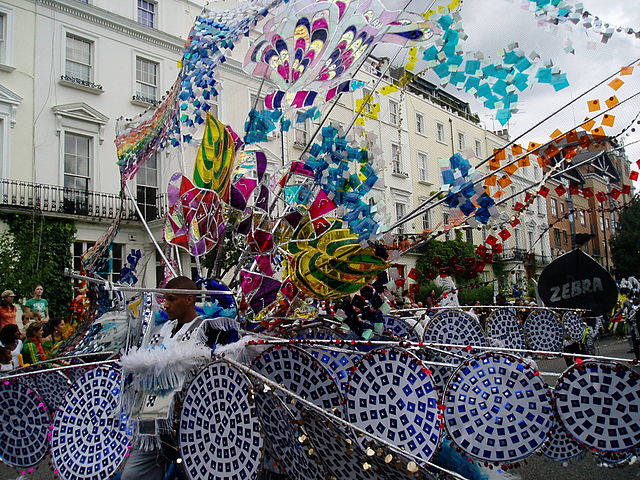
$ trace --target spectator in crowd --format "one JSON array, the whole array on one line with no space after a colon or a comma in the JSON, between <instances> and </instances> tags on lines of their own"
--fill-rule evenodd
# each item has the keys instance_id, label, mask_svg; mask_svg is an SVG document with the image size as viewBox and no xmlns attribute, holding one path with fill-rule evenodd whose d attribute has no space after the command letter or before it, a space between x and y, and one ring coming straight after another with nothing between
<instances>
[{"instance_id":1,"label":"spectator in crowd","mask_svg":"<svg viewBox=\"0 0 640 480\"><path fill-rule=\"evenodd\" d=\"M11 351L5 347L0 347L0 372L7 372L13 370Z\"/></svg>"},{"instance_id":2,"label":"spectator in crowd","mask_svg":"<svg viewBox=\"0 0 640 480\"><path fill-rule=\"evenodd\" d=\"M27 300L24 305L24 314L34 313L38 314L40 318L40 321L44 323L45 332L45 336L50 335L50 327L48 324L49 320L48 301L42 297L43 291L43 286L39 284L34 288L33 297Z\"/></svg>"},{"instance_id":3,"label":"spectator in crowd","mask_svg":"<svg viewBox=\"0 0 640 480\"><path fill-rule=\"evenodd\" d=\"M438 301L438 297L435 291L435 289L431 289L431 290L426 298L427 308L431 308L437 305Z\"/></svg>"},{"instance_id":4,"label":"spectator in crowd","mask_svg":"<svg viewBox=\"0 0 640 480\"><path fill-rule=\"evenodd\" d=\"M31 364L46 360L47 358L43 344L44 324L39 321L34 321L27 328L26 334L27 340L24 344L23 349L23 361L27 364Z\"/></svg>"},{"instance_id":5,"label":"spectator in crowd","mask_svg":"<svg viewBox=\"0 0 640 480\"><path fill-rule=\"evenodd\" d=\"M22 335L17 325L11 324L3 327L0 331L0 342L3 347L7 348L11 351L13 368L18 368L20 365L20 355L23 349Z\"/></svg>"},{"instance_id":6,"label":"spectator in crowd","mask_svg":"<svg viewBox=\"0 0 640 480\"><path fill-rule=\"evenodd\" d=\"M0 296L0 329L9 324L17 325L16 317L17 313L17 308L14 303L15 297L16 296L14 292L10 290L4 290Z\"/></svg>"}]
</instances>

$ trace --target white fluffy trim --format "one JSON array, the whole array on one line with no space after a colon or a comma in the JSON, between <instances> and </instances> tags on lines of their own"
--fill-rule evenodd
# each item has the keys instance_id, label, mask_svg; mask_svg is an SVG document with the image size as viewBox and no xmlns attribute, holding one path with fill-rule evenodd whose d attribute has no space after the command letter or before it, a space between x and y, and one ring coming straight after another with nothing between
<instances>
[{"instance_id":1,"label":"white fluffy trim","mask_svg":"<svg viewBox=\"0 0 640 480\"><path fill-rule=\"evenodd\" d=\"M146 390L161 390L181 387L192 368L199 366L209 360L211 356L211 351L207 346L196 344L192 342L170 342L167 346L151 349L144 348L134 349L120 358L120 362L123 369L124 379L132 373L134 383Z\"/></svg>"}]
</instances>

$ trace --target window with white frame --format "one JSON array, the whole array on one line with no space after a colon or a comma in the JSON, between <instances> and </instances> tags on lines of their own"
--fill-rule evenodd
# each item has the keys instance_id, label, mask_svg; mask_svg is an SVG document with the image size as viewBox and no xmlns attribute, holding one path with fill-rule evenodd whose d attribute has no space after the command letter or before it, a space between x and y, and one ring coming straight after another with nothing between
<instances>
[{"instance_id":1,"label":"window with white frame","mask_svg":"<svg viewBox=\"0 0 640 480\"><path fill-rule=\"evenodd\" d=\"M392 162L392 169L393 173L403 173L402 169L401 154L400 145L393 143L391 144Z\"/></svg>"},{"instance_id":2,"label":"window with white frame","mask_svg":"<svg viewBox=\"0 0 640 480\"><path fill-rule=\"evenodd\" d=\"M396 217L396 221L399 221L405 216L406 206L405 204L400 202L396 202L395 205ZM404 234L405 232L405 224L403 223L397 227L397 233L400 234Z\"/></svg>"},{"instance_id":3,"label":"window with white frame","mask_svg":"<svg viewBox=\"0 0 640 480\"><path fill-rule=\"evenodd\" d=\"M86 84L93 82L93 53L94 43L87 39L70 33L66 33L65 64L65 80L74 81L79 81Z\"/></svg>"},{"instance_id":4,"label":"window with white frame","mask_svg":"<svg viewBox=\"0 0 640 480\"><path fill-rule=\"evenodd\" d=\"M156 200L158 192L158 159L159 155L156 153L140 166L136 179L136 200L139 207L145 220L154 220L157 216L157 207Z\"/></svg>"},{"instance_id":5,"label":"window with white frame","mask_svg":"<svg viewBox=\"0 0 640 480\"><path fill-rule=\"evenodd\" d=\"M563 214L567 211L566 210L565 203L562 201L559 202L560 209L560 213Z\"/></svg>"},{"instance_id":6,"label":"window with white frame","mask_svg":"<svg viewBox=\"0 0 640 480\"><path fill-rule=\"evenodd\" d=\"M152 28L156 28L156 17L157 13L156 9L157 5L155 2L147 0L137 0L137 6L138 22L142 24Z\"/></svg>"},{"instance_id":7,"label":"window with white frame","mask_svg":"<svg viewBox=\"0 0 640 480\"><path fill-rule=\"evenodd\" d=\"M13 9L0 4L0 65L10 68L3 68L3 70L9 71L13 70L13 20L14 16Z\"/></svg>"},{"instance_id":8,"label":"window with white frame","mask_svg":"<svg viewBox=\"0 0 640 480\"><path fill-rule=\"evenodd\" d=\"M458 148L459 151L462 152L465 150L466 146L465 134L462 132L457 132Z\"/></svg>"},{"instance_id":9,"label":"window with white frame","mask_svg":"<svg viewBox=\"0 0 640 480\"><path fill-rule=\"evenodd\" d=\"M477 158L481 158L483 157L482 148L482 144L480 140L476 139L475 138L474 145L474 151L475 155Z\"/></svg>"},{"instance_id":10,"label":"window with white frame","mask_svg":"<svg viewBox=\"0 0 640 480\"><path fill-rule=\"evenodd\" d=\"M393 100L389 99L389 101L390 123L394 125L399 125L400 121L399 110L399 103Z\"/></svg>"},{"instance_id":11,"label":"window with white frame","mask_svg":"<svg viewBox=\"0 0 640 480\"><path fill-rule=\"evenodd\" d=\"M551 212L554 217L557 217L558 215L558 209L557 200L552 198L550 203L551 207Z\"/></svg>"},{"instance_id":12,"label":"window with white frame","mask_svg":"<svg viewBox=\"0 0 640 480\"><path fill-rule=\"evenodd\" d=\"M155 104L158 100L158 93L159 87L158 83L159 63L138 56L136 59L136 100L148 103Z\"/></svg>"},{"instance_id":13,"label":"window with white frame","mask_svg":"<svg viewBox=\"0 0 640 480\"><path fill-rule=\"evenodd\" d=\"M529 232L528 230L529 248L529 252L531 253L535 253L534 244L534 232L530 230Z\"/></svg>"},{"instance_id":14,"label":"window with white frame","mask_svg":"<svg viewBox=\"0 0 640 480\"><path fill-rule=\"evenodd\" d=\"M515 228L517 229L514 229L514 235L515 247L516 249L520 249L521 247L521 232L519 228Z\"/></svg>"},{"instance_id":15,"label":"window with white frame","mask_svg":"<svg viewBox=\"0 0 640 480\"><path fill-rule=\"evenodd\" d=\"M422 152L417 152L418 175L418 180L422 182L428 182L428 175L427 164L428 158L426 153Z\"/></svg>"},{"instance_id":16,"label":"window with white frame","mask_svg":"<svg viewBox=\"0 0 640 480\"><path fill-rule=\"evenodd\" d=\"M426 230L430 228L430 217L429 213L431 213L427 211L426 213L422 215L422 226L423 230Z\"/></svg>"},{"instance_id":17,"label":"window with white frame","mask_svg":"<svg viewBox=\"0 0 640 480\"><path fill-rule=\"evenodd\" d=\"M537 209L539 214L541 214L545 213L545 209L544 200L543 201L542 197L538 196L537 199Z\"/></svg>"},{"instance_id":18,"label":"window with white frame","mask_svg":"<svg viewBox=\"0 0 640 480\"><path fill-rule=\"evenodd\" d=\"M466 242L472 244L474 243L473 236L473 228L469 227L468 227L466 228L465 229L465 238Z\"/></svg>"},{"instance_id":19,"label":"window with white frame","mask_svg":"<svg viewBox=\"0 0 640 480\"><path fill-rule=\"evenodd\" d=\"M363 88L362 91L363 96L362 99L367 102L365 103L364 103L360 112L366 114L371 114L373 110L372 104L374 103L373 95L373 91L369 89Z\"/></svg>"},{"instance_id":20,"label":"window with white frame","mask_svg":"<svg viewBox=\"0 0 640 480\"><path fill-rule=\"evenodd\" d=\"M5 56L6 58L7 42L7 30L8 16L5 12L0 12L0 63L6 63Z\"/></svg>"},{"instance_id":21,"label":"window with white frame","mask_svg":"<svg viewBox=\"0 0 640 480\"><path fill-rule=\"evenodd\" d=\"M91 151L92 147L92 137L83 136L72 133L64 132L64 139L64 212L72 214L86 215L88 211L90 176Z\"/></svg>"},{"instance_id":22,"label":"window with white frame","mask_svg":"<svg viewBox=\"0 0 640 480\"><path fill-rule=\"evenodd\" d=\"M124 244L118 243L113 243L108 249L101 261L98 274L110 282L115 282L119 280L119 276L123 263ZM82 271L82 264L81 260L83 255L94 245L94 242L78 241L73 243L73 267L75 271Z\"/></svg>"},{"instance_id":23,"label":"window with white frame","mask_svg":"<svg viewBox=\"0 0 640 480\"><path fill-rule=\"evenodd\" d=\"M306 146L308 141L309 135L309 122L306 118L303 122L294 122L294 144L298 146Z\"/></svg>"},{"instance_id":24,"label":"window with white frame","mask_svg":"<svg viewBox=\"0 0 640 480\"><path fill-rule=\"evenodd\" d=\"M581 210L579 213L580 222L582 226L586 226L586 216L585 212Z\"/></svg>"},{"instance_id":25,"label":"window with white frame","mask_svg":"<svg viewBox=\"0 0 640 480\"><path fill-rule=\"evenodd\" d=\"M445 134L445 128L443 123L438 121L436 121L436 137L437 141L442 143L446 143Z\"/></svg>"},{"instance_id":26,"label":"window with white frame","mask_svg":"<svg viewBox=\"0 0 640 480\"><path fill-rule=\"evenodd\" d=\"M419 113L416 113L416 132L421 134L425 134L424 122L424 118L423 114Z\"/></svg>"},{"instance_id":27,"label":"window with white frame","mask_svg":"<svg viewBox=\"0 0 640 480\"><path fill-rule=\"evenodd\" d=\"M209 111L216 119L220 119L220 100L221 96L220 91L218 91L218 95L210 97L210 98L208 102L210 107Z\"/></svg>"}]
</instances>

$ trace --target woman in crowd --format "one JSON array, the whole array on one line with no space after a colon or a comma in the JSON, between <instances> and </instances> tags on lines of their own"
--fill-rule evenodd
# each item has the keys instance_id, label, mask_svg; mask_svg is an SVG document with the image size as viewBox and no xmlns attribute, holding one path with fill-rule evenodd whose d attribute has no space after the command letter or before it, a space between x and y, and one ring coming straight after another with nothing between
<instances>
[{"instance_id":1,"label":"woman in crowd","mask_svg":"<svg viewBox=\"0 0 640 480\"><path fill-rule=\"evenodd\" d=\"M27 340L24 344L23 349L23 361L27 364L31 364L46 360L47 358L43 344L44 324L38 320L28 325L26 333Z\"/></svg>"},{"instance_id":2,"label":"woman in crowd","mask_svg":"<svg viewBox=\"0 0 640 480\"><path fill-rule=\"evenodd\" d=\"M11 358L12 367L17 369L20 365L19 356L22 352L23 348L22 335L16 324L10 324L3 327L0 331L0 342L2 346L10 350L12 359Z\"/></svg>"},{"instance_id":3,"label":"woman in crowd","mask_svg":"<svg viewBox=\"0 0 640 480\"><path fill-rule=\"evenodd\" d=\"M15 297L15 293L10 290L6 290L1 293L0 299L0 329L7 325L14 324L12 325L17 325L16 316L17 312L17 308L14 304Z\"/></svg>"},{"instance_id":4,"label":"woman in crowd","mask_svg":"<svg viewBox=\"0 0 640 480\"><path fill-rule=\"evenodd\" d=\"M33 297L27 300L24 305L24 313L28 315L31 313L36 314L35 317L40 319L40 321L44 323L45 337L49 336L50 332L48 304L48 301L42 297L43 291L43 286L39 284L34 287Z\"/></svg>"}]
</instances>

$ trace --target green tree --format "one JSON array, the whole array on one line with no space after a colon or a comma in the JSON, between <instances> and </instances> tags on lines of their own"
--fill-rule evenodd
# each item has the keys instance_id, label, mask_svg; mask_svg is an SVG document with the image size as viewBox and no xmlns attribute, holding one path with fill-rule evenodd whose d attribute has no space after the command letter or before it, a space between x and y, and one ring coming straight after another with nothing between
<instances>
[{"instance_id":1,"label":"green tree","mask_svg":"<svg viewBox=\"0 0 640 480\"><path fill-rule=\"evenodd\" d=\"M430 270L440 271L436 259L440 259L442 267L449 267L452 258L456 257L460 265L464 266L464 259L467 257L475 257L475 246L470 243L458 239L454 240L442 241L433 240L426 244L420 251L421 255L417 262L417 268L423 276ZM473 280L466 278L464 274L454 274L457 285L463 285Z\"/></svg>"},{"instance_id":2,"label":"green tree","mask_svg":"<svg viewBox=\"0 0 640 480\"><path fill-rule=\"evenodd\" d=\"M10 229L0 236L0 290L9 289L14 290L19 298L30 298L36 284L42 284L45 289L45 297L49 302L50 316L66 316L69 312L69 308L73 295L72 281L63 275L64 269L70 267L72 263L71 248L75 239L76 228L72 222L64 219L55 219L32 214L10 213L0 213L0 221L4 222Z\"/></svg>"},{"instance_id":3,"label":"green tree","mask_svg":"<svg viewBox=\"0 0 640 480\"><path fill-rule=\"evenodd\" d=\"M618 278L624 278L630 276L640 276L640 201L638 197L634 197L629 206L620 215L618 227L611 241L611 246L615 273Z\"/></svg>"}]
</instances>

